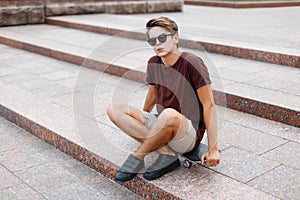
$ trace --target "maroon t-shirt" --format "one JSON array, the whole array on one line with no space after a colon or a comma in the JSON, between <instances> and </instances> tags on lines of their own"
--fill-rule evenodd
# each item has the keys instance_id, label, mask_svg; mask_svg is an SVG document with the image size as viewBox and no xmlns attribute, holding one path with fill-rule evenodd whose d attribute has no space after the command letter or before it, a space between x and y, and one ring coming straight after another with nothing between
<instances>
[{"instance_id":1,"label":"maroon t-shirt","mask_svg":"<svg viewBox=\"0 0 300 200\"><path fill-rule=\"evenodd\" d=\"M166 108L172 108L176 110L192 121L193 126L197 131L198 138L194 150L197 148L201 141L205 130L205 126L203 112L203 106L198 97L197 90L200 87L211 83L208 71L204 63L200 58L193 54L185 52L183 52L174 65L169 67L164 65L161 58L158 56L154 56L149 59L147 69L147 74L146 81L148 84L155 85L156 97L156 107L159 114Z\"/></svg>"}]
</instances>

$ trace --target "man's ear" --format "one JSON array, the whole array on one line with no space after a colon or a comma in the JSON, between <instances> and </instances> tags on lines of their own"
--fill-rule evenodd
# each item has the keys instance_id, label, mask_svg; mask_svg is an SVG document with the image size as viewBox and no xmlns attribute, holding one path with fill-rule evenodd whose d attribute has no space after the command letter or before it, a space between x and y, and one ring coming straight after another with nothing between
<instances>
[{"instance_id":1,"label":"man's ear","mask_svg":"<svg viewBox=\"0 0 300 200\"><path fill-rule=\"evenodd\" d=\"M178 33L174 33L176 34L173 36L176 42L177 45L179 42L179 37Z\"/></svg>"}]
</instances>

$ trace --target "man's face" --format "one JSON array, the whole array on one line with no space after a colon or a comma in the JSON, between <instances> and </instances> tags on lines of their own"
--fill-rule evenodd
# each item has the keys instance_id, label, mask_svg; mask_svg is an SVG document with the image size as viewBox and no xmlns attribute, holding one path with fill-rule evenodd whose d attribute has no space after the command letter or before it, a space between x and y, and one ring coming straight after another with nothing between
<instances>
[{"instance_id":1,"label":"man's face","mask_svg":"<svg viewBox=\"0 0 300 200\"><path fill-rule=\"evenodd\" d=\"M148 33L149 34L149 38L156 38L156 43L153 47L154 50L157 55L161 57L167 56L169 53L177 51L178 35L179 34L171 35L168 34L172 34L169 31L161 27L154 27L150 29ZM166 36L166 41L164 42L160 42L157 38L163 34L168 35L170 36Z\"/></svg>"}]
</instances>

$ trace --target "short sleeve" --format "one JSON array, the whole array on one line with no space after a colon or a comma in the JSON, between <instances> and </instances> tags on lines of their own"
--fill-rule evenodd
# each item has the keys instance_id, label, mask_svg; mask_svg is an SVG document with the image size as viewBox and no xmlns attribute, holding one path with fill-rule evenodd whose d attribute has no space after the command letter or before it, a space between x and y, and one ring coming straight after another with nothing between
<instances>
[{"instance_id":1,"label":"short sleeve","mask_svg":"<svg viewBox=\"0 0 300 200\"><path fill-rule=\"evenodd\" d=\"M189 75L192 82L195 88L196 89L197 89L202 86L206 85L211 84L211 80L210 79L208 70L202 59L193 55L194 56L190 56L188 60L189 64Z\"/></svg>"}]
</instances>

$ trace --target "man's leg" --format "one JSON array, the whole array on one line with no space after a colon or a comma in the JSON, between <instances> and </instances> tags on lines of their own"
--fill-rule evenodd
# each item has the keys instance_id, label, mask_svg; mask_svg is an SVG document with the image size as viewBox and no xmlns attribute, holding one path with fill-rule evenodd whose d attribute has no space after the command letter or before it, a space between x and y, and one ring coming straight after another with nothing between
<instances>
[{"instance_id":1,"label":"man's leg","mask_svg":"<svg viewBox=\"0 0 300 200\"><path fill-rule=\"evenodd\" d=\"M146 155L154 151L158 151L160 155L154 164L151 168L151 172L145 172L144 177L149 180L154 180L175 169L181 165L177 157L166 145L170 140L180 138L185 134L188 126L187 119L179 113L173 109L165 109L156 121L153 127L149 130L144 124L143 114L138 110L130 106L122 104L117 104L109 107L107 111L109 117L119 128L129 135L141 142L141 146L135 151L133 155L130 155L120 169L115 175L115 179L122 182L131 180L141 169L144 164L143 160Z\"/></svg>"},{"instance_id":2,"label":"man's leg","mask_svg":"<svg viewBox=\"0 0 300 200\"><path fill-rule=\"evenodd\" d=\"M184 136L188 128L188 121L185 117L175 110L173 109L165 109L158 118L156 122L149 132L149 137L145 138L143 143L141 145L134 153L134 155L138 158L143 160L144 156L165 146L171 140L180 138Z\"/></svg>"},{"instance_id":3,"label":"man's leg","mask_svg":"<svg viewBox=\"0 0 300 200\"><path fill-rule=\"evenodd\" d=\"M144 120L142 112L138 110L131 106L124 104L113 104L107 109L107 113L112 122L113 122L122 130L130 136L141 142L143 144L146 138L149 137L150 130L144 124ZM122 182L128 181L134 178L141 170L144 166L144 159L140 159L131 154L126 160L121 167L115 174L115 180ZM162 146L161 148L156 150L161 154L167 155L170 154L174 154L168 147Z\"/></svg>"},{"instance_id":4,"label":"man's leg","mask_svg":"<svg viewBox=\"0 0 300 200\"><path fill-rule=\"evenodd\" d=\"M144 142L146 138L150 137L150 130L144 124L144 120L143 115L141 111L129 105L125 104L113 104L108 107L107 112L108 115L111 121L117 125L120 129L130 136L134 138L138 141L142 143ZM160 147L162 148L157 149L157 152L163 154L170 154L174 155L174 154L168 147L164 146Z\"/></svg>"},{"instance_id":5,"label":"man's leg","mask_svg":"<svg viewBox=\"0 0 300 200\"><path fill-rule=\"evenodd\" d=\"M129 105L123 104L113 104L108 107L107 112L108 115L111 121L115 124L123 131L127 134L135 138L139 141L147 136L149 129L144 125L143 120L143 116L141 112L137 109Z\"/></svg>"},{"instance_id":6,"label":"man's leg","mask_svg":"<svg viewBox=\"0 0 300 200\"><path fill-rule=\"evenodd\" d=\"M179 141L179 139L185 138L188 131L188 120L182 115L173 109L165 109L160 115L151 129L149 134L151 137L145 139L145 140L137 150L132 154L141 159L146 155L165 145L171 141ZM176 155L160 154L153 164L151 165L143 175L145 179L149 180L153 180L157 179L161 177L167 173L171 172L180 166L180 161ZM186 145L186 143L182 143L182 145Z\"/></svg>"}]
</instances>

